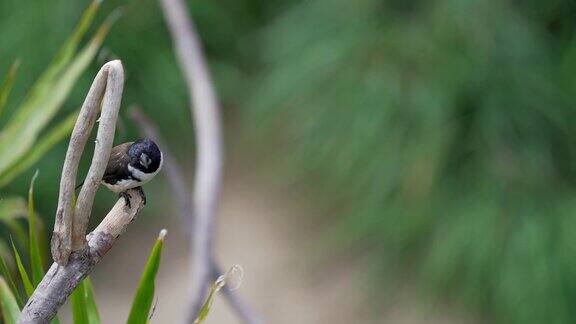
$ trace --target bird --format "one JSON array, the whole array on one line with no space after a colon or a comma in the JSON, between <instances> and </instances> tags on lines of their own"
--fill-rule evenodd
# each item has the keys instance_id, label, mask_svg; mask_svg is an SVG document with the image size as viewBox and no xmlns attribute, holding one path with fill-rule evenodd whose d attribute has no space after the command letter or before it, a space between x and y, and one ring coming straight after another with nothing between
<instances>
[{"instance_id":1,"label":"bird","mask_svg":"<svg viewBox=\"0 0 576 324\"><path fill-rule=\"evenodd\" d=\"M148 138L144 138L133 142L127 142L116 146L112 148L109 160L102 179L102 184L125 199L127 205L130 209L130 200L132 197L126 191L130 189L137 189L143 200L146 205L146 196L141 186L154 178L157 173L161 170L164 161L163 154L155 142Z\"/></svg>"}]
</instances>

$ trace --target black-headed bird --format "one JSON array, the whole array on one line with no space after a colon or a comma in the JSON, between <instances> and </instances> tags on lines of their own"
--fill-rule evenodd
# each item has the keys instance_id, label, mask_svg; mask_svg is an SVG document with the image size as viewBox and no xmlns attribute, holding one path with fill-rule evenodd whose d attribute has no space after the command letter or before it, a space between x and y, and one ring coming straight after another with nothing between
<instances>
[{"instance_id":1,"label":"black-headed bird","mask_svg":"<svg viewBox=\"0 0 576 324\"><path fill-rule=\"evenodd\" d=\"M133 142L124 143L113 147L111 153L102 181L105 186L112 191L117 193L126 200L127 207L130 207L130 196L126 191L130 189L136 188L146 204L146 198L141 186L149 181L161 170L163 163L163 157L162 153L156 144L152 140L144 138Z\"/></svg>"}]
</instances>

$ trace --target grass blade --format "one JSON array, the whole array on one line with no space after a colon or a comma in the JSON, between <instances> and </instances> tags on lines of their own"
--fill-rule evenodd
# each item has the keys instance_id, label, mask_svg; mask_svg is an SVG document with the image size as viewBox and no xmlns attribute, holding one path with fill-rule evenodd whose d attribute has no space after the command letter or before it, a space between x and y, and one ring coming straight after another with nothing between
<instances>
[{"instance_id":1,"label":"grass blade","mask_svg":"<svg viewBox=\"0 0 576 324\"><path fill-rule=\"evenodd\" d=\"M25 217L27 210L26 202L23 198L15 196L3 196L0 200L0 219L14 219L20 217Z\"/></svg>"},{"instance_id":2,"label":"grass blade","mask_svg":"<svg viewBox=\"0 0 576 324\"><path fill-rule=\"evenodd\" d=\"M216 295L219 290L226 285L232 285L233 287L229 289L234 290L238 288L241 283L243 275L243 271L242 267L238 265L234 265L225 273L217 278L217 279L211 286L210 291L205 302L199 312L198 318L194 322L194 324L199 324L203 322L207 317L212 306ZM230 283L235 282L234 285Z\"/></svg>"},{"instance_id":3,"label":"grass blade","mask_svg":"<svg viewBox=\"0 0 576 324\"><path fill-rule=\"evenodd\" d=\"M39 284L44 275L44 271L43 269L37 231L33 192L34 188L34 184L39 172L37 170L32 178L29 189L28 198L28 224L29 246L29 254L32 276L32 280L35 288Z\"/></svg>"},{"instance_id":4,"label":"grass blade","mask_svg":"<svg viewBox=\"0 0 576 324\"><path fill-rule=\"evenodd\" d=\"M13 277L3 256L0 253L0 275L7 280L7 283L10 289L14 294L16 297L19 306L23 306L24 305ZM5 246L4 247L5 249L9 249ZM4 241L1 242L4 243Z\"/></svg>"},{"instance_id":5,"label":"grass blade","mask_svg":"<svg viewBox=\"0 0 576 324\"><path fill-rule=\"evenodd\" d=\"M67 137L71 132L74 126L78 113L77 111L71 114L64 120L50 130L19 160L6 169L4 173L0 175L0 188L8 184L19 175L24 172L37 162L45 153L51 149L58 143Z\"/></svg>"},{"instance_id":6,"label":"grass blade","mask_svg":"<svg viewBox=\"0 0 576 324\"><path fill-rule=\"evenodd\" d=\"M8 286L4 278L0 277L0 307L2 311L2 316L5 324L15 324L17 320L20 315L20 310L17 302L15 297L13 293Z\"/></svg>"},{"instance_id":7,"label":"grass blade","mask_svg":"<svg viewBox=\"0 0 576 324\"><path fill-rule=\"evenodd\" d=\"M115 19L107 19L96 32L92 39L59 75L54 80L42 85L45 89L41 91L35 91L33 95L29 96L18 110L18 114L8 122L5 130L0 137L0 175L4 174L7 168L20 159L33 145L41 131L57 112L70 92L76 81L92 60L96 54Z\"/></svg>"},{"instance_id":8,"label":"grass blade","mask_svg":"<svg viewBox=\"0 0 576 324\"><path fill-rule=\"evenodd\" d=\"M160 263L162 248L167 231L164 228L160 233L158 238L153 247L141 277L139 285L135 295L129 317L127 323L130 324L143 324L147 323L155 291L155 278L157 274Z\"/></svg>"},{"instance_id":9,"label":"grass blade","mask_svg":"<svg viewBox=\"0 0 576 324\"><path fill-rule=\"evenodd\" d=\"M27 213L27 209L26 202L23 198L19 197L5 197L0 200L0 222L10 230L11 234L15 236L18 243L22 246L26 246L28 238L25 231L21 225L17 220L20 218L25 218Z\"/></svg>"},{"instance_id":10,"label":"grass blade","mask_svg":"<svg viewBox=\"0 0 576 324\"><path fill-rule=\"evenodd\" d=\"M49 83L63 70L73 57L81 40L90 26L98 10L101 0L93 0L83 14L76 26L74 31L61 48L37 82L37 85Z\"/></svg>"},{"instance_id":11,"label":"grass blade","mask_svg":"<svg viewBox=\"0 0 576 324\"><path fill-rule=\"evenodd\" d=\"M78 324L100 324L100 320L96 305L92 284L88 276L74 291L71 297L73 318L73 323Z\"/></svg>"},{"instance_id":12,"label":"grass blade","mask_svg":"<svg viewBox=\"0 0 576 324\"><path fill-rule=\"evenodd\" d=\"M11 66L4 81L0 86L0 117L2 114L9 95L12 89L13 84L15 80L17 71L19 67L19 60L16 60Z\"/></svg>"},{"instance_id":13,"label":"grass blade","mask_svg":"<svg viewBox=\"0 0 576 324\"><path fill-rule=\"evenodd\" d=\"M86 301L86 294L84 282L83 280L75 289L71 296L72 309L73 321L74 324L89 324Z\"/></svg>"},{"instance_id":14,"label":"grass blade","mask_svg":"<svg viewBox=\"0 0 576 324\"><path fill-rule=\"evenodd\" d=\"M14 244L14 242L12 242L12 246L16 262L17 267L22 281L24 286L25 292L27 297L31 296L34 290L34 287L23 264L20 256Z\"/></svg>"},{"instance_id":15,"label":"grass blade","mask_svg":"<svg viewBox=\"0 0 576 324\"><path fill-rule=\"evenodd\" d=\"M45 96L50 93L50 86L59 75L70 62L74 56L81 40L90 26L102 0L94 0L84 12L80 20L76 26L72 34L63 45L54 57L48 66L35 83L26 99L26 102L34 101L41 97ZM35 111L28 109L19 109L13 120L21 122L27 119L27 117Z\"/></svg>"},{"instance_id":16,"label":"grass blade","mask_svg":"<svg viewBox=\"0 0 576 324\"><path fill-rule=\"evenodd\" d=\"M97 307L95 295L93 286L90 277L87 277L84 281L85 290L86 294L86 302L89 324L100 324L101 322L99 314Z\"/></svg>"}]
</instances>

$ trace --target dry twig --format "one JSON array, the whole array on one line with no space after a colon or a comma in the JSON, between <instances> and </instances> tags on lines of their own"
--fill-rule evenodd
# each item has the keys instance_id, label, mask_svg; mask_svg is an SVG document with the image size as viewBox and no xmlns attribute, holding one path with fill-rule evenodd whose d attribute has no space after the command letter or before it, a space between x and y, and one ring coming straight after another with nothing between
<instances>
[{"instance_id":1,"label":"dry twig","mask_svg":"<svg viewBox=\"0 0 576 324\"><path fill-rule=\"evenodd\" d=\"M124 78L124 74L121 62L117 60L106 63L97 74L87 95L72 133L64 163L61 179L59 197L51 245L51 249L54 260L61 265L66 265L71 252L82 250L85 246L86 228L92 207L93 200L105 170L113 143L117 118L121 100ZM100 111L100 105L102 105L102 111L99 124L95 149L91 165L77 200L75 207L73 207L74 193L78 166L86 143Z\"/></svg>"},{"instance_id":2,"label":"dry twig","mask_svg":"<svg viewBox=\"0 0 576 324\"><path fill-rule=\"evenodd\" d=\"M123 199L119 199L112 209L96 229L86 237L85 232L94 197L103 176L113 143L117 116L120 106L124 77L121 61L113 61L104 65L95 78L84 103L72 134L63 168L54 234L52 240L52 253L56 262L52 265L26 304L17 323L48 323L54 317L58 310L79 283L92 271L96 264L114 244L143 206L143 202L137 191L133 190L129 208ZM92 163L74 209L73 205L75 182L79 161L90 133L96 121L101 105L102 112L98 129L96 145Z\"/></svg>"},{"instance_id":3,"label":"dry twig","mask_svg":"<svg viewBox=\"0 0 576 324\"><path fill-rule=\"evenodd\" d=\"M190 202L189 195L189 190L184 182L185 176L179 167L178 164L167 149L167 145L162 145L163 140L155 124L140 111L137 107L133 107L130 111L131 118L138 124L141 133L145 136L153 140L163 148L164 160L164 170L166 173L169 185L179 207L179 212L186 229L186 234L189 240L193 240L189 235L193 235L193 220L194 216ZM223 289L224 294L230 305L244 324L258 324L263 322L256 313L239 297L237 293L225 286ZM211 280L215 280L223 273L214 260L214 256L211 256L210 268L211 274Z\"/></svg>"},{"instance_id":4,"label":"dry twig","mask_svg":"<svg viewBox=\"0 0 576 324\"><path fill-rule=\"evenodd\" d=\"M193 193L193 201L194 221L191 252L192 268L190 280L189 304L186 322L193 323L199 311L206 296L210 280L214 219L221 187L223 159L222 136L219 107L208 69L195 28L188 14L187 8L182 0L160 0L161 4L170 33L175 46L177 57L185 77L192 103L191 108L195 128L197 147L197 160Z\"/></svg>"}]
</instances>

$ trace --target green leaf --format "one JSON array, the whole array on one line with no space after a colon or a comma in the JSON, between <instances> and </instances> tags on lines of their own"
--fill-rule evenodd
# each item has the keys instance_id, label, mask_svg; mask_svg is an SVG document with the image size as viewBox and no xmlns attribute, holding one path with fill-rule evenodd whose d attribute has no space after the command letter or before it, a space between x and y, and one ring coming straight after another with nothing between
<instances>
[{"instance_id":1,"label":"green leaf","mask_svg":"<svg viewBox=\"0 0 576 324\"><path fill-rule=\"evenodd\" d=\"M100 320L95 301L93 288L90 280L88 276L74 291L71 297L72 304L73 322L76 324L99 324Z\"/></svg>"},{"instance_id":2,"label":"green leaf","mask_svg":"<svg viewBox=\"0 0 576 324\"><path fill-rule=\"evenodd\" d=\"M217 279L211 286L209 294L208 293L207 299L200 310L199 314L197 318L194 322L194 324L199 324L203 322L207 317L208 315L215 298L216 294L221 287L219 285Z\"/></svg>"},{"instance_id":3,"label":"green leaf","mask_svg":"<svg viewBox=\"0 0 576 324\"><path fill-rule=\"evenodd\" d=\"M29 244L29 255L32 272L32 283L34 288L38 285L44 276L44 272L41 254L41 248L37 224L37 216L35 212L33 191L34 189L34 184L39 172L37 170L32 178L29 189L28 196L28 222ZM53 324L60 324L59 320L56 316L51 322ZM19 268L21 272L24 267L20 263ZM27 289L28 297L32 293Z\"/></svg>"},{"instance_id":4,"label":"green leaf","mask_svg":"<svg viewBox=\"0 0 576 324\"><path fill-rule=\"evenodd\" d=\"M23 156L16 162L11 165L4 173L0 175L0 188L10 183L15 178L36 163L44 154L69 135L74 127L78 112L74 112L61 122L50 130Z\"/></svg>"},{"instance_id":5,"label":"green leaf","mask_svg":"<svg viewBox=\"0 0 576 324\"><path fill-rule=\"evenodd\" d=\"M228 284L232 281L237 281L234 288L230 289L235 289L240 286L243 275L243 271L242 267L238 265L234 265L225 273L217 278L211 286L209 293L205 302L199 312L198 316L194 322L194 324L199 324L203 322L207 317L213 304L216 295L219 290L223 287Z\"/></svg>"},{"instance_id":6,"label":"green leaf","mask_svg":"<svg viewBox=\"0 0 576 324\"><path fill-rule=\"evenodd\" d=\"M28 224L29 246L29 253L30 263L32 271L32 280L35 288L39 284L42 279L44 275L38 238L38 235L36 223L36 216L35 211L33 194L34 186L35 181L38 176L38 169L32 178L29 189L28 198Z\"/></svg>"},{"instance_id":7,"label":"green leaf","mask_svg":"<svg viewBox=\"0 0 576 324\"><path fill-rule=\"evenodd\" d=\"M25 217L27 212L27 208L25 200L23 198L14 196L10 197L4 197L0 198L0 219L14 219L20 217Z\"/></svg>"},{"instance_id":8,"label":"green leaf","mask_svg":"<svg viewBox=\"0 0 576 324\"><path fill-rule=\"evenodd\" d=\"M17 71L19 67L19 59L12 64L4 81L0 86L0 117L2 114L9 95L12 89L13 84L15 80Z\"/></svg>"},{"instance_id":9,"label":"green leaf","mask_svg":"<svg viewBox=\"0 0 576 324\"><path fill-rule=\"evenodd\" d=\"M20 315L20 310L16 299L13 293L8 286L4 278L0 277L0 305L2 312L2 316L5 324L15 324L17 320Z\"/></svg>"},{"instance_id":10,"label":"green leaf","mask_svg":"<svg viewBox=\"0 0 576 324\"><path fill-rule=\"evenodd\" d=\"M0 254L0 274L2 277L6 279L11 291L15 294L19 306L23 306L23 301L22 301L15 282L11 272L2 254ZM5 249L9 249L5 246L4 247ZM2 241L3 246L4 245L4 241Z\"/></svg>"},{"instance_id":11,"label":"green leaf","mask_svg":"<svg viewBox=\"0 0 576 324\"><path fill-rule=\"evenodd\" d=\"M49 95L51 86L70 62L77 50L79 44L82 38L91 24L97 12L101 0L94 0L85 11L72 34L63 45L42 74L34 84L27 97L27 101L35 100L40 97L47 95ZM21 122L27 118L33 111L20 109L14 119Z\"/></svg>"},{"instance_id":12,"label":"green leaf","mask_svg":"<svg viewBox=\"0 0 576 324\"><path fill-rule=\"evenodd\" d=\"M27 213L26 201L20 197L7 197L3 198L0 198L0 222L7 227L10 231L16 238L19 243L24 247L27 243L28 238L25 231L22 226L17 220L19 218L25 218Z\"/></svg>"},{"instance_id":13,"label":"green leaf","mask_svg":"<svg viewBox=\"0 0 576 324\"><path fill-rule=\"evenodd\" d=\"M160 263L162 249L166 233L166 230L162 230L159 235L158 239L153 247L141 277L139 285L135 295L129 317L127 321L128 324L143 324L147 323L155 291L155 278L157 274Z\"/></svg>"},{"instance_id":14,"label":"green leaf","mask_svg":"<svg viewBox=\"0 0 576 324\"><path fill-rule=\"evenodd\" d=\"M85 290L86 294L86 302L89 324L101 324L99 313L97 307L95 295L93 286L90 277L87 277L84 281Z\"/></svg>"},{"instance_id":15,"label":"green leaf","mask_svg":"<svg viewBox=\"0 0 576 324\"><path fill-rule=\"evenodd\" d=\"M63 70L73 57L81 40L90 26L98 10L101 0L94 0L84 12L71 36L67 40L51 62L46 70L38 80L37 84L49 83Z\"/></svg>"},{"instance_id":16,"label":"green leaf","mask_svg":"<svg viewBox=\"0 0 576 324\"><path fill-rule=\"evenodd\" d=\"M34 290L34 287L23 264L20 256L13 242L12 241L12 246L16 262L17 267L22 281L24 286L25 292L27 297L31 296Z\"/></svg>"},{"instance_id":17,"label":"green leaf","mask_svg":"<svg viewBox=\"0 0 576 324\"><path fill-rule=\"evenodd\" d=\"M76 288L73 292L71 296L72 309L73 321L74 324L89 324L86 302L86 293L84 284L83 280Z\"/></svg>"},{"instance_id":18,"label":"green leaf","mask_svg":"<svg viewBox=\"0 0 576 324\"><path fill-rule=\"evenodd\" d=\"M48 75L43 75L30 94L18 110L16 115L9 121L5 129L0 136L0 175L4 174L7 168L20 159L33 145L41 131L57 112L80 76L95 56L112 24L114 19L107 19L96 32L92 39L76 57L59 73L50 78L52 66L48 68ZM60 61L56 61L51 64L60 64Z\"/></svg>"},{"instance_id":19,"label":"green leaf","mask_svg":"<svg viewBox=\"0 0 576 324\"><path fill-rule=\"evenodd\" d=\"M50 260L48 256L49 246L49 242L47 230L44 224L44 223L40 217L36 217L37 224L38 244L41 254L42 265L45 266L47 265L49 261L52 261L50 257Z\"/></svg>"}]
</instances>

